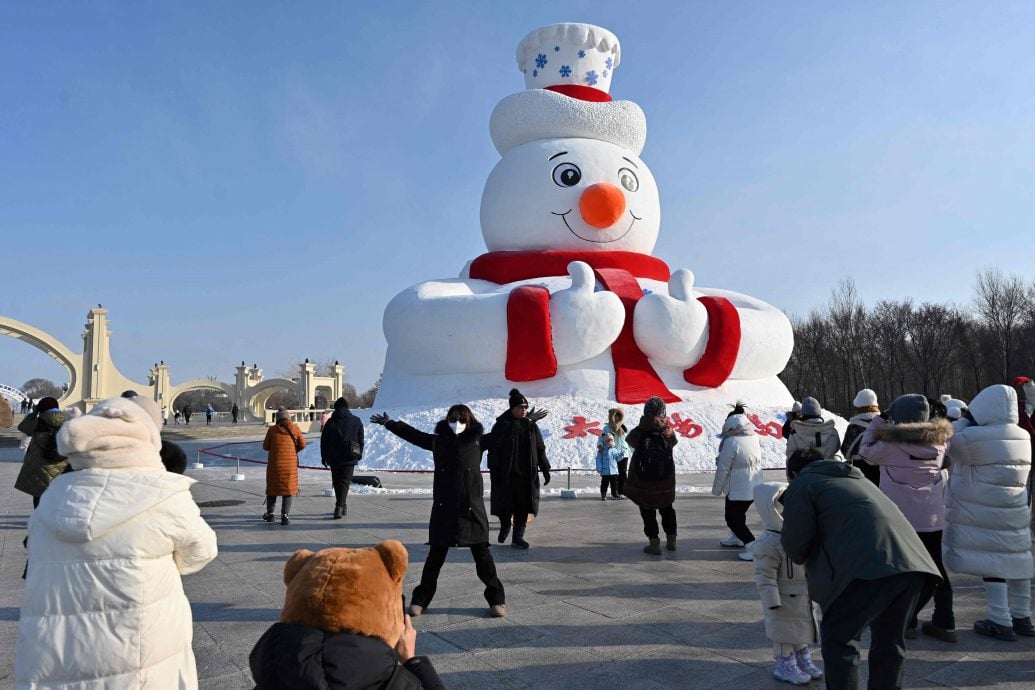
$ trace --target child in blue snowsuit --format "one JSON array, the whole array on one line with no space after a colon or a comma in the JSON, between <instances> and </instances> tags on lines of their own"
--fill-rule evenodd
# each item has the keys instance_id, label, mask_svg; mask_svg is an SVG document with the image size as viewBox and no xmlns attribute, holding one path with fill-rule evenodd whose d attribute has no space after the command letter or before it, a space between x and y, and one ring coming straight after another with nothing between
<instances>
[{"instance_id":1,"label":"child in blue snowsuit","mask_svg":"<svg viewBox=\"0 0 1035 690\"><path fill-rule=\"evenodd\" d=\"M597 471L601 476L601 500L606 500L607 491L610 486L612 500L618 500L622 497L618 494L618 463L622 458L622 452L616 447L613 434L603 433L597 445L596 466Z\"/></svg>"}]
</instances>

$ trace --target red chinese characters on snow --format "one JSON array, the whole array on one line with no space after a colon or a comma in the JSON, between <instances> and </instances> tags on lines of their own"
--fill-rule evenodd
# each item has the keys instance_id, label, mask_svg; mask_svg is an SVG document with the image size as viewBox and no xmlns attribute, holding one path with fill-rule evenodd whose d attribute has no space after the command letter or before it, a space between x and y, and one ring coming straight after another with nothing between
<instances>
[{"instance_id":1,"label":"red chinese characters on snow","mask_svg":"<svg viewBox=\"0 0 1035 690\"><path fill-rule=\"evenodd\" d=\"M587 422L586 418L579 416L574 416L572 425L563 427L567 433L562 438L569 439L586 437L589 433L599 437L603 431L599 428L595 428L600 426L600 421Z\"/></svg>"},{"instance_id":2,"label":"red chinese characters on snow","mask_svg":"<svg viewBox=\"0 0 1035 690\"><path fill-rule=\"evenodd\" d=\"M573 416L571 425L563 427L566 433L562 438L567 439L583 438L589 435L600 436L602 432L600 421L588 421L584 416ZM694 439L703 435L703 427L690 417L684 418L679 412L674 412L667 419L671 428L682 437L689 439ZM782 439L782 426L776 421L763 422L758 414L748 414L747 417L754 427L757 435L778 439Z\"/></svg>"}]
</instances>

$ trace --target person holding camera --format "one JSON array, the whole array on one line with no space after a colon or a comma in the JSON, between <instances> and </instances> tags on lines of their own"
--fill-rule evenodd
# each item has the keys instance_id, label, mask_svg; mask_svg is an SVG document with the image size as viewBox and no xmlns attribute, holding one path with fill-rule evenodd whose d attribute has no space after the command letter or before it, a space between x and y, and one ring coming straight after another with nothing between
<instances>
[{"instance_id":1,"label":"person holding camera","mask_svg":"<svg viewBox=\"0 0 1035 690\"><path fill-rule=\"evenodd\" d=\"M351 412L345 398L339 397L333 405L334 411L323 427L320 441L321 461L324 466L330 468L335 496L335 506L332 519L341 519L347 515L346 501L355 468L362 456L364 443L364 431L362 422Z\"/></svg>"}]
</instances>

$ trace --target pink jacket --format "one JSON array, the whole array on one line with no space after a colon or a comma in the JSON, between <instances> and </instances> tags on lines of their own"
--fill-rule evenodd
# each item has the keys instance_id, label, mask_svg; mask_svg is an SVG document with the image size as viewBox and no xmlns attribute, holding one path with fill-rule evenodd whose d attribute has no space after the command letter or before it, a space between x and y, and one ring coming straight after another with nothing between
<instances>
[{"instance_id":1,"label":"pink jacket","mask_svg":"<svg viewBox=\"0 0 1035 690\"><path fill-rule=\"evenodd\" d=\"M894 502L917 532L933 532L943 530L945 522L945 491L947 472L941 468L954 429L946 419L936 419L928 422L896 424L889 423L881 417L875 417L867 428L861 441L859 453L867 462L881 468L880 489Z\"/></svg>"}]
</instances>

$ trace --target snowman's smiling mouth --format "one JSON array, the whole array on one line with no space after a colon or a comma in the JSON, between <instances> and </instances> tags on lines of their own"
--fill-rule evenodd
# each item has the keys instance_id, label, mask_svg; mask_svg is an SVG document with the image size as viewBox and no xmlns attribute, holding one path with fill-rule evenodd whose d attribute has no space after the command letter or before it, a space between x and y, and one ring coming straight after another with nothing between
<instances>
[{"instance_id":1,"label":"snowman's smiling mouth","mask_svg":"<svg viewBox=\"0 0 1035 690\"><path fill-rule=\"evenodd\" d=\"M552 215L560 216L565 225L570 232L577 237L585 241L596 243L609 243L617 241L625 237L631 230L637 221L642 219L634 215L630 208L628 212L632 219L623 233L617 237L605 240L595 239L581 235L573 229L567 221L566 216L574 209L569 209L563 213L551 212Z\"/></svg>"}]
</instances>

